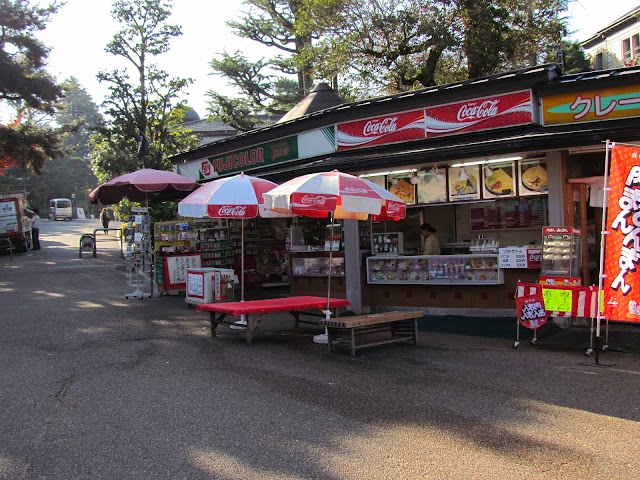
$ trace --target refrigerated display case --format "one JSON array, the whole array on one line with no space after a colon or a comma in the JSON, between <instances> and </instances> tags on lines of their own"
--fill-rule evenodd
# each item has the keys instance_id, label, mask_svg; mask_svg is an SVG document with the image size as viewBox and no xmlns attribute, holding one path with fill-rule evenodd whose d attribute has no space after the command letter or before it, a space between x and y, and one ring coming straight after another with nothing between
<instances>
[{"instance_id":1,"label":"refrigerated display case","mask_svg":"<svg viewBox=\"0 0 640 480\"><path fill-rule=\"evenodd\" d=\"M199 304L226 301L233 301L234 273L234 269L229 269L210 267L202 268L191 268L187 270L185 301L186 303L195 305Z\"/></svg>"},{"instance_id":2,"label":"refrigerated display case","mask_svg":"<svg viewBox=\"0 0 640 480\"><path fill-rule=\"evenodd\" d=\"M433 255L425 256L367 257L367 280L369 284L456 284L460 285L473 284L500 284L504 283L503 271L498 267L498 254L473 254L469 255Z\"/></svg>"},{"instance_id":3,"label":"refrigerated display case","mask_svg":"<svg viewBox=\"0 0 640 480\"><path fill-rule=\"evenodd\" d=\"M580 273L582 248L581 247L581 230L573 227L543 227L543 233L542 260L540 282L544 284L555 285L569 285L578 286L582 284Z\"/></svg>"}]
</instances>

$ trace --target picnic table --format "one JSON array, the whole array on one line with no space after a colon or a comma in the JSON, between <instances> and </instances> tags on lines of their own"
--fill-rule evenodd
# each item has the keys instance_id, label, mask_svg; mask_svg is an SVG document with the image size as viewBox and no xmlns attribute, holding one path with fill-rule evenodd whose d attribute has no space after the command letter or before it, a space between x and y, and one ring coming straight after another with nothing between
<instances>
[{"instance_id":1,"label":"picnic table","mask_svg":"<svg viewBox=\"0 0 640 480\"><path fill-rule=\"evenodd\" d=\"M208 312L210 316L211 328L211 336L215 338L218 325L223 323L232 325L237 322L223 320L228 315L236 317L246 315L247 320L246 331L246 340L249 345L252 340L253 332L265 314L273 313L290 312L295 320L296 328L301 321L299 315L301 311L310 310L322 310L327 308L327 298L316 296L293 296L288 297L268 299L201 304L196 307L196 311ZM347 307L351 305L347 299L329 298L329 308L335 308L338 317L338 307Z\"/></svg>"}]
</instances>

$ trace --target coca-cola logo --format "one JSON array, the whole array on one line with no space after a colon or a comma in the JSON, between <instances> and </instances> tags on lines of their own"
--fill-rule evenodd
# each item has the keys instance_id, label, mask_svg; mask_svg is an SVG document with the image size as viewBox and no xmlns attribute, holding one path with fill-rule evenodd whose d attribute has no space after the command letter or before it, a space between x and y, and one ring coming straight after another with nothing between
<instances>
[{"instance_id":1,"label":"coca-cola logo","mask_svg":"<svg viewBox=\"0 0 640 480\"><path fill-rule=\"evenodd\" d=\"M306 205L324 205L328 199L324 196L320 195L304 195L301 200L301 204L302 203Z\"/></svg>"},{"instance_id":2,"label":"coca-cola logo","mask_svg":"<svg viewBox=\"0 0 640 480\"><path fill-rule=\"evenodd\" d=\"M402 206L400 203L394 202L387 202L386 209L389 214L400 212Z\"/></svg>"},{"instance_id":3,"label":"coca-cola logo","mask_svg":"<svg viewBox=\"0 0 640 480\"><path fill-rule=\"evenodd\" d=\"M479 104L473 103L469 103L462 105L457 114L458 121L471 120L476 120L495 116L499 113L498 109L499 99L493 100L486 100Z\"/></svg>"},{"instance_id":4,"label":"coca-cola logo","mask_svg":"<svg viewBox=\"0 0 640 480\"><path fill-rule=\"evenodd\" d=\"M542 259L542 257L541 253L530 253L528 258L529 262L536 263L540 263Z\"/></svg>"},{"instance_id":5,"label":"coca-cola logo","mask_svg":"<svg viewBox=\"0 0 640 480\"><path fill-rule=\"evenodd\" d=\"M220 216L239 217L244 217L246 213L247 207L245 206L230 206L226 205L220 207L218 213Z\"/></svg>"},{"instance_id":6,"label":"coca-cola logo","mask_svg":"<svg viewBox=\"0 0 640 480\"><path fill-rule=\"evenodd\" d=\"M398 125L396 124L398 117L386 117L388 118L370 120L364 125L363 132L363 136L372 136L391 133L396 131Z\"/></svg>"},{"instance_id":7,"label":"coca-cola logo","mask_svg":"<svg viewBox=\"0 0 640 480\"><path fill-rule=\"evenodd\" d=\"M364 188L350 187L345 187L344 190L347 193L351 193L364 194L368 193L368 189Z\"/></svg>"}]
</instances>

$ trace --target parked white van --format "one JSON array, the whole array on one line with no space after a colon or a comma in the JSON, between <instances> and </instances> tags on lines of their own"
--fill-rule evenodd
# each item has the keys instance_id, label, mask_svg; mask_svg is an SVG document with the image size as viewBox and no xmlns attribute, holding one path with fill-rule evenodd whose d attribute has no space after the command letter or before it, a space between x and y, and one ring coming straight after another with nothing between
<instances>
[{"instance_id":1,"label":"parked white van","mask_svg":"<svg viewBox=\"0 0 640 480\"><path fill-rule=\"evenodd\" d=\"M49 203L49 211L48 216L50 220L55 220L60 219L67 220L71 220L73 216L72 203L70 199L64 198L59 198L55 199L51 199Z\"/></svg>"}]
</instances>

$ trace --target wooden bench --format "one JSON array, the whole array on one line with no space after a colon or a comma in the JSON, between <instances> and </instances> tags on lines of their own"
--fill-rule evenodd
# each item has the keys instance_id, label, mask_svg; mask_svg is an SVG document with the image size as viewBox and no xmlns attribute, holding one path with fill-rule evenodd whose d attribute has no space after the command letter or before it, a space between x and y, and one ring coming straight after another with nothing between
<instances>
[{"instance_id":1,"label":"wooden bench","mask_svg":"<svg viewBox=\"0 0 640 480\"><path fill-rule=\"evenodd\" d=\"M368 347L386 344L402 342L417 344L418 328L418 319L424 315L421 311L394 311L388 312L367 314L319 321L320 325L327 326L329 351L337 351L342 346L347 345L351 356L355 356L356 350ZM380 332L390 332L392 337L380 338ZM357 338L359 341L363 337L369 337L368 340L356 342ZM346 333L348 340L343 339Z\"/></svg>"}]
</instances>

